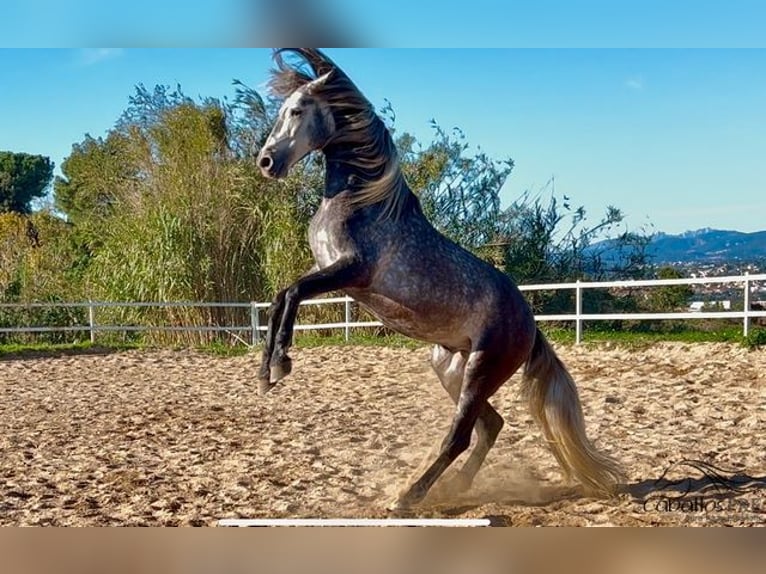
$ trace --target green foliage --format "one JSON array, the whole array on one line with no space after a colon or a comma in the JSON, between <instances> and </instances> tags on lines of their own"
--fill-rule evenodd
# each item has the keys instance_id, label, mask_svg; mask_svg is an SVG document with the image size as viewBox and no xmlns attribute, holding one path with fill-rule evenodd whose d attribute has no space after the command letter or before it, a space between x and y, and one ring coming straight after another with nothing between
<instances>
[{"instance_id":1,"label":"green foliage","mask_svg":"<svg viewBox=\"0 0 766 574\"><path fill-rule=\"evenodd\" d=\"M48 157L5 151L0 151L0 212L12 212L22 214L27 214L31 212L31 204L34 199L44 197L46 189L52 178L54 165Z\"/></svg>"},{"instance_id":2,"label":"green foliage","mask_svg":"<svg viewBox=\"0 0 766 574\"><path fill-rule=\"evenodd\" d=\"M197 103L180 91L157 86L152 92L140 85L116 127L103 139L89 138L74 147L56 187L56 204L73 224L81 252L89 254L82 271L87 294L94 299L121 301L228 301L267 300L312 266L306 236L308 223L321 195L322 165L313 158L303 162L282 182L264 180L253 161L260 142L270 128L274 107L263 102L257 94L239 83L234 101L207 99ZM102 310L99 322L147 325L204 325L249 324L249 314L242 309L143 308ZM149 339L197 344L210 342L214 335L151 335Z\"/></svg>"},{"instance_id":3,"label":"green foliage","mask_svg":"<svg viewBox=\"0 0 766 574\"><path fill-rule=\"evenodd\" d=\"M432 223L446 235L469 250L475 251L494 239L501 225L500 190L513 169L513 161L509 158L500 161L494 160L480 150L474 156L469 153L470 147L463 132L455 128L450 136L432 121L436 139L426 148L417 150L414 138L406 134L398 139L399 153L402 159L403 170L414 192L418 195L425 214Z\"/></svg>"},{"instance_id":4,"label":"green foliage","mask_svg":"<svg viewBox=\"0 0 766 574\"><path fill-rule=\"evenodd\" d=\"M739 327L721 326L714 330L699 329L687 323L684 328L667 330L663 329L642 332L628 331L597 331L588 334L587 339L589 343L608 342L631 345L646 345L660 342L709 343L713 342L720 343L733 343L737 344L742 342L742 331Z\"/></svg>"},{"instance_id":5,"label":"green foliage","mask_svg":"<svg viewBox=\"0 0 766 574\"><path fill-rule=\"evenodd\" d=\"M694 292L689 285L674 285L661 287L637 288L589 289L583 291L583 312L592 314L607 313L630 313L651 312L660 313L686 310L688 301ZM668 334L687 331L689 327L688 321L663 319L655 321L617 320L595 322L589 329L601 332L657 333ZM671 267L663 267L653 274L651 266L644 264L643 270L647 274L652 273L656 278L665 279L683 278L683 274ZM703 326L695 331L708 332L712 330ZM571 304L568 309L573 309L575 305ZM721 328L722 324L714 327Z\"/></svg>"},{"instance_id":6,"label":"green foliage","mask_svg":"<svg viewBox=\"0 0 766 574\"><path fill-rule=\"evenodd\" d=\"M672 285L652 288L648 297L647 304L648 309L655 312L669 312L683 310L687 309L689 300L693 295L693 291L690 285ZM685 276L677 269L666 266L660 268L657 272L657 279L679 279Z\"/></svg>"},{"instance_id":7,"label":"green foliage","mask_svg":"<svg viewBox=\"0 0 766 574\"><path fill-rule=\"evenodd\" d=\"M68 220L79 227L87 226L97 222L102 222L113 214L119 188L125 186L127 182L135 181L139 177L138 167L131 156L130 139L124 134L113 131L105 138L93 138L88 134L81 143L74 144L71 153L63 162L61 166L62 176L56 176L54 183L54 202L56 209L65 214Z\"/></svg>"},{"instance_id":8,"label":"green foliage","mask_svg":"<svg viewBox=\"0 0 766 574\"><path fill-rule=\"evenodd\" d=\"M49 300L58 296L77 296L72 284L74 257L72 246L68 240L71 230L69 226L58 218L44 211L28 216L13 214L0 214L0 295L0 299L7 301L21 301L25 302Z\"/></svg>"},{"instance_id":9,"label":"green foliage","mask_svg":"<svg viewBox=\"0 0 766 574\"><path fill-rule=\"evenodd\" d=\"M659 322L651 329L613 329L606 326L605 322L589 324L584 331L583 344L588 345L614 344L634 349L644 348L660 342L701 343L721 343L740 344L752 348L756 348L755 341L763 336L762 344L766 343L765 329L759 335L755 331L748 339L743 338L741 325L734 324L730 321L720 321L713 325L707 325L696 322L686 322L681 325L675 325L666 321ZM565 327L557 324L543 323L542 329L548 338L558 343L575 344L575 332L572 326Z\"/></svg>"},{"instance_id":10,"label":"green foliage","mask_svg":"<svg viewBox=\"0 0 766 574\"><path fill-rule=\"evenodd\" d=\"M535 196L527 191L502 214L503 226L495 243L501 250L503 268L521 281L542 283L580 279L601 280L615 276L636 278L646 274L648 259L645 249L648 241L634 241L638 234L623 233L611 239L631 253L631 264L617 269L609 268L604 265L599 252L591 248L595 241L611 236L617 226L623 222L624 216L620 210L610 205L598 223L589 224L584 206L572 207L570 198L564 195L560 201L553 189L553 179ZM548 193L547 204L543 200L543 191Z\"/></svg>"},{"instance_id":11,"label":"green foliage","mask_svg":"<svg viewBox=\"0 0 766 574\"><path fill-rule=\"evenodd\" d=\"M253 239L258 233L258 219L250 217L253 205L252 181L241 165L227 159L216 119L222 111L212 106L183 103L158 113L153 124L126 129L130 154L141 177L138 181L122 180L113 189L119 207L101 230L101 246L94 255L88 275L94 297L107 300L130 301L239 301L254 298L260 287L259 263ZM180 309L132 309L120 311L120 320L141 323L223 324L232 320L226 309L210 310Z\"/></svg>"},{"instance_id":12,"label":"green foliage","mask_svg":"<svg viewBox=\"0 0 766 574\"><path fill-rule=\"evenodd\" d=\"M47 212L40 212L29 216L12 213L0 214L0 303L26 303L71 301L80 299L79 283L75 280L76 252L70 238L71 228L58 218ZM13 327L22 325L41 326L71 326L83 324L84 314L82 309L53 307L0 307L0 326ZM62 333L47 333L36 338L41 341L58 342L68 340L69 335ZM5 335L0 335L0 342L23 341L31 340L29 335Z\"/></svg>"},{"instance_id":13,"label":"green foliage","mask_svg":"<svg viewBox=\"0 0 766 574\"><path fill-rule=\"evenodd\" d=\"M14 343L0 344L0 358L8 359L13 358L54 357L73 355L102 355L127 350L140 349L141 346L126 344L95 345L89 341L80 341L72 343L50 342Z\"/></svg>"},{"instance_id":14,"label":"green foliage","mask_svg":"<svg viewBox=\"0 0 766 574\"><path fill-rule=\"evenodd\" d=\"M750 332L748 336L744 340L744 344L748 349L754 350L766 346L766 328L756 328Z\"/></svg>"},{"instance_id":15,"label":"green foliage","mask_svg":"<svg viewBox=\"0 0 766 574\"><path fill-rule=\"evenodd\" d=\"M563 195L561 201L553 190L552 179L541 192L535 195L527 191L498 216L494 240L480 250L480 254L521 283L547 283L570 282L578 279L596 281L614 278L640 278L649 273L651 268L646 250L650 239L643 234L623 232L610 241L629 256L619 268L605 266L599 251L592 247L597 240L611 237L615 229L623 221L624 215L615 207L608 207L602 218L594 224L589 224L585 207L572 207L570 198ZM526 295L537 313L558 313L574 311L574 290L533 291ZM628 312L635 309L635 301L605 290L587 290L583 297L584 312ZM547 201L543 199L543 191L547 191Z\"/></svg>"}]
</instances>

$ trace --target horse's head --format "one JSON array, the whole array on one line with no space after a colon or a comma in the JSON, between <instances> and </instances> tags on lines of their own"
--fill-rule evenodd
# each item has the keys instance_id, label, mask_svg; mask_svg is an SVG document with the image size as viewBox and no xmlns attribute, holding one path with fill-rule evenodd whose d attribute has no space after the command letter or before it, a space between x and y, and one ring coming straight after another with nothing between
<instances>
[{"instance_id":1,"label":"horse's head","mask_svg":"<svg viewBox=\"0 0 766 574\"><path fill-rule=\"evenodd\" d=\"M292 166L312 151L321 149L329 140L335 130L335 124L329 105L315 95L320 83L327 79L325 75L294 91L284 102L279 111L278 118L258 156L257 162L264 176L272 178L280 178L286 176Z\"/></svg>"},{"instance_id":2,"label":"horse's head","mask_svg":"<svg viewBox=\"0 0 766 574\"><path fill-rule=\"evenodd\" d=\"M277 119L263 147L258 154L257 163L264 176L271 178L281 178L286 176L293 165L312 151L321 149L328 143L335 131L335 123L330 105L322 96L322 92L326 85L342 73L333 63L317 50L299 49L297 50L308 62L317 78L313 78L300 71L288 67L282 62L280 52L275 57L279 67L272 80L272 90L278 95L287 96L279 111Z\"/></svg>"}]
</instances>

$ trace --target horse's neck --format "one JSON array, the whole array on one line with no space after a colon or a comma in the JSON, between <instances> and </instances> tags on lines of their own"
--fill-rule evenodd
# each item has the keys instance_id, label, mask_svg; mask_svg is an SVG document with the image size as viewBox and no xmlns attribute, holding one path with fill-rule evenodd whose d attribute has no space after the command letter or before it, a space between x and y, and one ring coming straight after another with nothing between
<instances>
[{"instance_id":1,"label":"horse's neck","mask_svg":"<svg viewBox=\"0 0 766 574\"><path fill-rule=\"evenodd\" d=\"M324 196L325 200L330 200L342 194L351 199L350 204L366 217L373 219L387 219L392 217L397 221L405 212L417 215L422 215L418 200L404 181L395 155L388 158L386 163L374 169L379 175L371 177L371 170L363 169L353 164L358 158L347 161L355 150L346 144L341 144L347 147L326 147L324 150L326 161L325 187Z\"/></svg>"},{"instance_id":2,"label":"horse's neck","mask_svg":"<svg viewBox=\"0 0 766 574\"><path fill-rule=\"evenodd\" d=\"M353 168L342 162L333 159L330 155L326 155L326 168L324 197L330 199L345 191L351 191L360 184L360 180Z\"/></svg>"}]
</instances>

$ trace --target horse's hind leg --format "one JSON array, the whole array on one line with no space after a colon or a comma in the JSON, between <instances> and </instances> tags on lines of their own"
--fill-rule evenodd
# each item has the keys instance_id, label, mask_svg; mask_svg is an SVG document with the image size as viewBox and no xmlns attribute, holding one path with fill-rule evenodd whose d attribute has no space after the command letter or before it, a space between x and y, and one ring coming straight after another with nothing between
<instances>
[{"instance_id":1,"label":"horse's hind leg","mask_svg":"<svg viewBox=\"0 0 766 574\"><path fill-rule=\"evenodd\" d=\"M442 444L440 452L436 459L419 479L414 482L397 501L395 509L406 509L422 500L436 481L458 456L469 447L472 432L488 397L492 395L508 376L501 357L492 357L487 351L473 351L466 362L463 382L457 402L456 412L450 429Z\"/></svg>"},{"instance_id":2,"label":"horse's hind leg","mask_svg":"<svg viewBox=\"0 0 766 574\"><path fill-rule=\"evenodd\" d=\"M477 442L467 461L454 479L454 485L458 491L468 490L502 428L504 423L502 416L485 400L478 417L475 427L477 435ZM435 346L432 353L432 366L443 386L456 405L458 403L463 382L467 357L460 353L454 353L440 346Z\"/></svg>"},{"instance_id":3,"label":"horse's hind leg","mask_svg":"<svg viewBox=\"0 0 766 574\"><path fill-rule=\"evenodd\" d=\"M504 424L503 418L486 400L479 415L476 427L478 438L477 443L466 462L456 477L456 486L459 491L464 491L469 489L473 482L473 480L483 464L489 451L495 443L496 439Z\"/></svg>"}]
</instances>

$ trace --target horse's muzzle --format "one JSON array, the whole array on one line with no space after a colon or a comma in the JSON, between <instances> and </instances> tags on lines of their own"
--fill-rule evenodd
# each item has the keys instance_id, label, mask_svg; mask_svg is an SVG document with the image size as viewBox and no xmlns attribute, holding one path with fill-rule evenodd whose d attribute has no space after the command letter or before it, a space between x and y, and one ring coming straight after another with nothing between
<instances>
[{"instance_id":1,"label":"horse's muzzle","mask_svg":"<svg viewBox=\"0 0 766 574\"><path fill-rule=\"evenodd\" d=\"M277 179L285 176L284 162L278 161L274 154L274 150L270 148L264 148L258 155L257 160L257 164L263 176L272 179Z\"/></svg>"}]
</instances>

